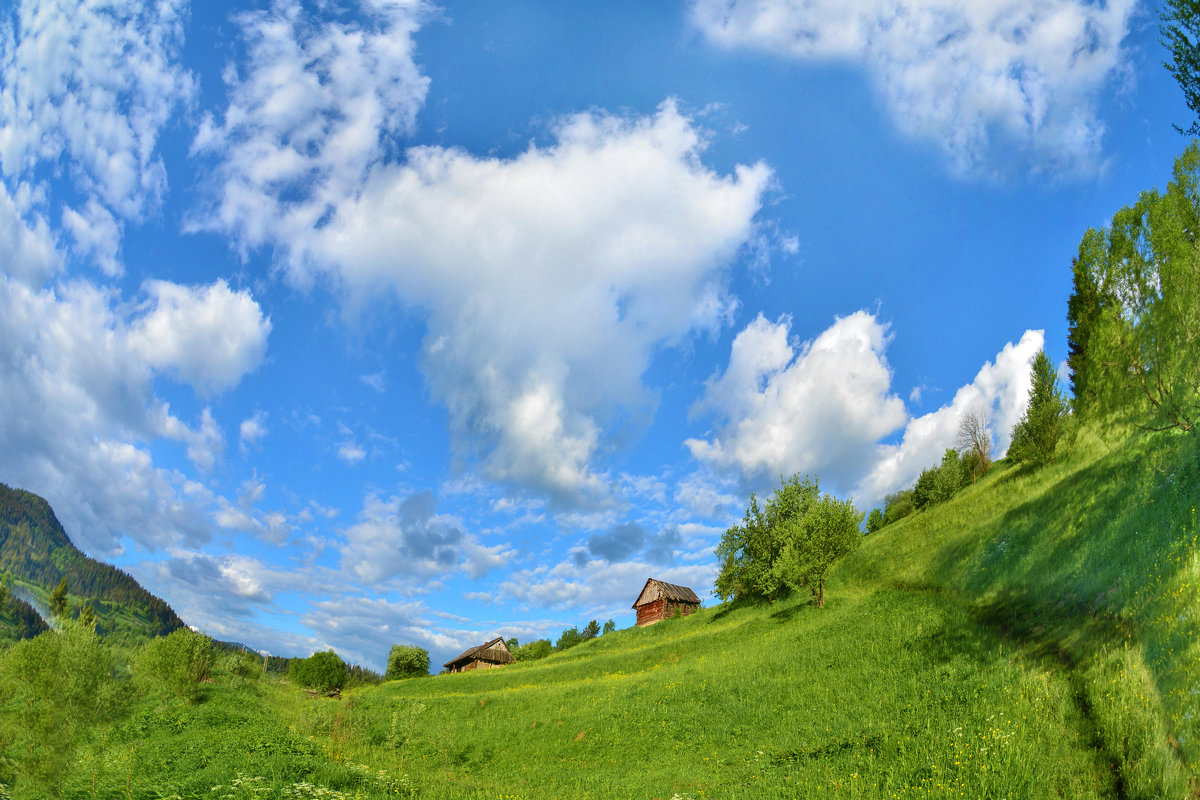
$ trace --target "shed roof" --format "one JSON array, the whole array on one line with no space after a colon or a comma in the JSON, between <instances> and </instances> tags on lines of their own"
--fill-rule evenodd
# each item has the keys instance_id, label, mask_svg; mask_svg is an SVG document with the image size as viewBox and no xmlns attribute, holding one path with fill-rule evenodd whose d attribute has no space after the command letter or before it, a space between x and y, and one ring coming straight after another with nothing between
<instances>
[{"instance_id":1,"label":"shed roof","mask_svg":"<svg viewBox=\"0 0 1200 800\"><path fill-rule=\"evenodd\" d=\"M476 657L500 663L509 663L515 660L502 637L498 637L481 645L470 648L442 666L448 668L459 662ZM496 649L494 654L488 653L485 658L484 651Z\"/></svg>"},{"instance_id":2,"label":"shed roof","mask_svg":"<svg viewBox=\"0 0 1200 800\"><path fill-rule=\"evenodd\" d=\"M651 578L649 578L632 607L636 609L639 605L643 605L663 597L672 602L678 602L699 605L701 601L692 589Z\"/></svg>"}]
</instances>

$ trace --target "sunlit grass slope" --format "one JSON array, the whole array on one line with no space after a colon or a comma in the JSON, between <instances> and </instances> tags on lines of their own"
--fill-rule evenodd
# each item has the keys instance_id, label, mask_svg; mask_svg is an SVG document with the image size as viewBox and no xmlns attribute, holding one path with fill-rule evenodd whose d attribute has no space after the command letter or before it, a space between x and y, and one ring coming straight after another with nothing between
<instances>
[{"instance_id":1,"label":"sunlit grass slope","mask_svg":"<svg viewBox=\"0 0 1200 800\"><path fill-rule=\"evenodd\" d=\"M311 698L287 685L224 675L196 706L164 704L149 697L82 755L63 796L89 796L95 774L100 796L141 797L708 798L1146 798L1190 796L1188 766L1197 757L1197 611L1200 607L1196 451L1180 437L1083 433L1073 452L1039 473L1004 466L953 500L876 533L831 575L823 611L799 597L775 603L742 603L710 608L688 618L610 634L548 659L489 671L390 683L349 693L342 701Z\"/></svg>"}]
</instances>

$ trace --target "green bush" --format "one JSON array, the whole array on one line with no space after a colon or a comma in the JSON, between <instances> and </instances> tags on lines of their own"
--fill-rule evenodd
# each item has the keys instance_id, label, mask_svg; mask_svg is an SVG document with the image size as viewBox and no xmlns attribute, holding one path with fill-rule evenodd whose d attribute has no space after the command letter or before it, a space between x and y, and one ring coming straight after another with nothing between
<instances>
[{"instance_id":1,"label":"green bush","mask_svg":"<svg viewBox=\"0 0 1200 800\"><path fill-rule=\"evenodd\" d=\"M0 655L0 707L4 714L4 724L0 724L0 771L8 764L16 768L17 787L44 790L31 796L50 796L50 790L71 768L75 748L90 728L107 720L120 703L118 685L110 679L114 666L113 652L91 630L74 620L60 620L60 631L47 631L34 638L21 641Z\"/></svg>"},{"instance_id":2,"label":"green bush","mask_svg":"<svg viewBox=\"0 0 1200 800\"><path fill-rule=\"evenodd\" d=\"M195 701L200 695L203 681L209 677L216 657L212 641L209 637L183 627L166 636L153 639L143 647L134 664L134 676L138 684L144 688L158 691L165 696L172 695L186 701Z\"/></svg>"},{"instance_id":3,"label":"green bush","mask_svg":"<svg viewBox=\"0 0 1200 800\"><path fill-rule=\"evenodd\" d=\"M319 691L339 690L345 686L349 673L346 662L332 650L317 652L304 659L295 659L290 662L288 671L289 679L304 687Z\"/></svg>"},{"instance_id":4,"label":"green bush","mask_svg":"<svg viewBox=\"0 0 1200 800\"><path fill-rule=\"evenodd\" d=\"M541 659L550 655L553 651L553 646L549 639L539 639L511 649L514 657L518 661L529 661Z\"/></svg>"},{"instance_id":5,"label":"green bush","mask_svg":"<svg viewBox=\"0 0 1200 800\"><path fill-rule=\"evenodd\" d=\"M385 679L389 680L396 679L425 676L429 675L430 660L428 650L412 645L406 645L394 644L389 654Z\"/></svg>"}]
</instances>

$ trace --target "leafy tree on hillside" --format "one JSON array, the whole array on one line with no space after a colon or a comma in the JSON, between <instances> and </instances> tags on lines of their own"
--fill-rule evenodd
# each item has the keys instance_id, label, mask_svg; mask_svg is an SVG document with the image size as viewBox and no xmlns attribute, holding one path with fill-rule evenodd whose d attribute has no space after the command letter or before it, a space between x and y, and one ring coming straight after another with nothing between
<instances>
[{"instance_id":1,"label":"leafy tree on hillside","mask_svg":"<svg viewBox=\"0 0 1200 800\"><path fill-rule=\"evenodd\" d=\"M615 632L616 628L615 622L613 619L609 619L603 624L602 634L607 634Z\"/></svg>"},{"instance_id":2,"label":"leafy tree on hillside","mask_svg":"<svg viewBox=\"0 0 1200 800\"><path fill-rule=\"evenodd\" d=\"M1164 8L1160 13L1160 23L1161 43L1171 52L1172 61L1163 64L1181 86L1188 107L1197 117L1186 130L1175 124L1176 130L1188 136L1200 135L1200 3L1195 0L1165 0Z\"/></svg>"},{"instance_id":3,"label":"leafy tree on hillside","mask_svg":"<svg viewBox=\"0 0 1200 800\"><path fill-rule=\"evenodd\" d=\"M68 590L67 580L64 575L50 595L50 610L53 616L60 617L65 615L66 609Z\"/></svg>"},{"instance_id":4,"label":"leafy tree on hillside","mask_svg":"<svg viewBox=\"0 0 1200 800\"><path fill-rule=\"evenodd\" d=\"M28 797L62 796L60 782L71 768L76 747L91 728L109 718L119 707L121 693L117 682L110 680L115 662L113 654L97 635L74 620L62 619L59 631L48 631L34 638L21 641L0 654L0 707L5 713L5 724L0 725L0 759L14 765Z\"/></svg>"},{"instance_id":5,"label":"leafy tree on hillside","mask_svg":"<svg viewBox=\"0 0 1200 800\"><path fill-rule=\"evenodd\" d=\"M855 509L851 501L838 500L827 494L803 514L790 517L782 526L781 537L785 543L772 570L784 584L796 591L805 585L811 588L816 606L823 607L825 578L830 566L858 548L862 538L859 527L864 515Z\"/></svg>"},{"instance_id":6,"label":"leafy tree on hillside","mask_svg":"<svg viewBox=\"0 0 1200 800\"><path fill-rule=\"evenodd\" d=\"M1038 351L1032 367L1032 386L1027 407L1021 419L1013 429L1012 442L1008 452L1009 458L1017 462L1042 466L1053 460L1058 442L1061 437L1066 406L1058 387L1057 375L1052 363L1043 351Z\"/></svg>"},{"instance_id":7,"label":"leafy tree on hillside","mask_svg":"<svg viewBox=\"0 0 1200 800\"><path fill-rule=\"evenodd\" d=\"M573 627L563 630L559 638L554 645L555 650L561 652L582 643L584 639L578 628Z\"/></svg>"},{"instance_id":8,"label":"leafy tree on hillside","mask_svg":"<svg viewBox=\"0 0 1200 800\"><path fill-rule=\"evenodd\" d=\"M821 495L817 481L795 475L783 483L761 508L753 494L742 524L727 529L716 549L720 570L716 583L717 593L724 601L732 597L753 596L775 597L787 590L810 585L818 606L824 605L824 582L828 567L856 547L862 538L858 528L863 518L850 501L839 500L828 494Z\"/></svg>"},{"instance_id":9,"label":"leafy tree on hillside","mask_svg":"<svg viewBox=\"0 0 1200 800\"><path fill-rule=\"evenodd\" d=\"M727 529L716 549L719 571L716 583L717 594L724 600L734 597L752 596L777 597L786 591L787 585L772 569L783 548L782 525L792 518L802 516L819 501L819 487L815 480L795 475L783 482L761 507L753 493L741 524Z\"/></svg>"},{"instance_id":10,"label":"leafy tree on hillside","mask_svg":"<svg viewBox=\"0 0 1200 800\"><path fill-rule=\"evenodd\" d=\"M584 641L596 638L600 636L601 630L600 626L597 620L593 619L585 626L581 632L581 636Z\"/></svg>"},{"instance_id":11,"label":"leafy tree on hillside","mask_svg":"<svg viewBox=\"0 0 1200 800\"><path fill-rule=\"evenodd\" d=\"M430 658L427 650L418 646L394 644L391 649L389 654L385 679L389 680L413 677L421 677L429 675Z\"/></svg>"},{"instance_id":12,"label":"leafy tree on hillside","mask_svg":"<svg viewBox=\"0 0 1200 800\"><path fill-rule=\"evenodd\" d=\"M1196 370L1195 354L1200 351L1200 255L1195 244L1200 236L1200 143L1192 143L1176 161L1172 179L1165 192L1144 191L1135 205L1118 210L1108 228L1087 231L1081 242L1075 270L1071 346L1081 351L1072 363L1072 381L1077 391L1076 406L1084 413L1122 411L1140 416L1144 427L1155 430L1177 429L1196 432L1200 424L1200 371Z\"/></svg>"},{"instance_id":13,"label":"leafy tree on hillside","mask_svg":"<svg viewBox=\"0 0 1200 800\"><path fill-rule=\"evenodd\" d=\"M346 663L332 650L314 653L306 659L293 659L289 664L288 675L291 680L302 686L319 691L339 690L345 686L349 673Z\"/></svg>"},{"instance_id":14,"label":"leafy tree on hillside","mask_svg":"<svg viewBox=\"0 0 1200 800\"><path fill-rule=\"evenodd\" d=\"M885 497L883 525L890 525L911 514L915 511L915 506L912 489L906 489L890 494Z\"/></svg>"},{"instance_id":15,"label":"leafy tree on hillside","mask_svg":"<svg viewBox=\"0 0 1200 800\"><path fill-rule=\"evenodd\" d=\"M883 511L878 508L873 508L867 516L867 533L873 533L881 529L885 524Z\"/></svg>"},{"instance_id":16,"label":"leafy tree on hillside","mask_svg":"<svg viewBox=\"0 0 1200 800\"><path fill-rule=\"evenodd\" d=\"M134 678L144 688L158 689L164 696L174 696L186 701L196 701L200 696L203 681L210 676L216 655L211 638L186 628L181 628L166 636L153 639L144 645L134 664Z\"/></svg>"},{"instance_id":17,"label":"leafy tree on hillside","mask_svg":"<svg viewBox=\"0 0 1200 800\"><path fill-rule=\"evenodd\" d=\"M964 453L963 463L970 475L973 482L988 472L992 466L991 454L992 444L989 429L989 421L987 413L972 410L967 412L960 421L956 442L957 448Z\"/></svg>"},{"instance_id":18,"label":"leafy tree on hillside","mask_svg":"<svg viewBox=\"0 0 1200 800\"><path fill-rule=\"evenodd\" d=\"M513 650L513 654L517 661L526 661L537 660L549 656L553 651L553 647L551 643L548 639L540 639L520 646Z\"/></svg>"}]
</instances>

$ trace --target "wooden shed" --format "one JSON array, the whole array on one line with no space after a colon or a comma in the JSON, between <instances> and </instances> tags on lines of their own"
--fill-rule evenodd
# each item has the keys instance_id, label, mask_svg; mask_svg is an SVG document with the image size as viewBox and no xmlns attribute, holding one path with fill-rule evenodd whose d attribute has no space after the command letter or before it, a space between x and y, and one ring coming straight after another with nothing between
<instances>
[{"instance_id":1,"label":"wooden shed","mask_svg":"<svg viewBox=\"0 0 1200 800\"><path fill-rule=\"evenodd\" d=\"M700 600L692 589L649 578L633 606L637 613L637 626L646 626L667 618L690 615L700 607Z\"/></svg>"},{"instance_id":2,"label":"wooden shed","mask_svg":"<svg viewBox=\"0 0 1200 800\"><path fill-rule=\"evenodd\" d=\"M502 637L498 637L493 640L469 649L457 657L444 664L446 672L453 673L481 669L497 668L516 661Z\"/></svg>"}]
</instances>

